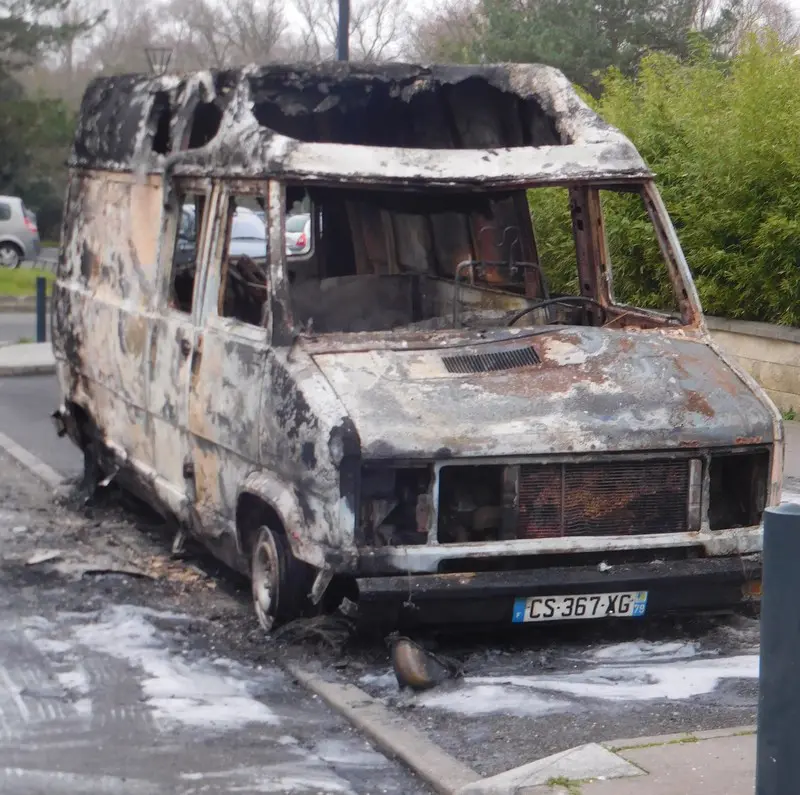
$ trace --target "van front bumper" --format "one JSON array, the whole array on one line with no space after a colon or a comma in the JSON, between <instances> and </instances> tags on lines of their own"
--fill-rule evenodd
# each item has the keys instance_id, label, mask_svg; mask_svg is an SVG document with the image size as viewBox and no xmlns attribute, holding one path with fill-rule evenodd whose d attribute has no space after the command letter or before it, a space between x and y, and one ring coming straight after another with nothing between
<instances>
[{"instance_id":1,"label":"van front bumper","mask_svg":"<svg viewBox=\"0 0 800 795\"><path fill-rule=\"evenodd\" d=\"M469 568L468 561L500 560L529 555L563 555L566 561L573 554L592 553L603 554L647 552L656 560L660 552L674 549L695 550L696 557L731 557L762 552L763 525L754 526L711 531L608 536L579 536L536 539L522 539L454 544L427 544L408 546L364 547L358 549L357 575L432 574L439 572L448 561L459 561Z\"/></svg>"},{"instance_id":2,"label":"van front bumper","mask_svg":"<svg viewBox=\"0 0 800 795\"><path fill-rule=\"evenodd\" d=\"M608 571L600 571L597 566L556 567L528 570L409 575L359 578L359 614L363 619L381 622L403 620L415 623L511 623L514 601L520 597L610 593L624 591L648 591L646 616L676 612L701 612L727 609L755 598L752 594L760 592L761 554L743 556L687 559L612 566Z\"/></svg>"}]
</instances>

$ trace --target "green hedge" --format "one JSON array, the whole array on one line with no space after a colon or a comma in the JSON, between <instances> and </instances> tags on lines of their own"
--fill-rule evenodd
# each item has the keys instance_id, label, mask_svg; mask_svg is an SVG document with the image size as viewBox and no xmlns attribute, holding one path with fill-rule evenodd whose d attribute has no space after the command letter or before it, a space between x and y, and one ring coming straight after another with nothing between
<instances>
[{"instance_id":1,"label":"green hedge","mask_svg":"<svg viewBox=\"0 0 800 795\"><path fill-rule=\"evenodd\" d=\"M720 63L701 49L688 63L660 53L645 56L635 79L627 78L613 69L606 74L601 99L593 103L600 115L629 135L653 171L693 272L705 311L710 314L800 326L800 59L774 42L752 45L730 62ZM613 213L607 224L617 293L646 307L664 305L663 281L656 276L664 271L638 206L613 199ZM575 263L565 190L531 190L531 207L542 257L555 288L567 288L574 280Z\"/></svg>"}]
</instances>

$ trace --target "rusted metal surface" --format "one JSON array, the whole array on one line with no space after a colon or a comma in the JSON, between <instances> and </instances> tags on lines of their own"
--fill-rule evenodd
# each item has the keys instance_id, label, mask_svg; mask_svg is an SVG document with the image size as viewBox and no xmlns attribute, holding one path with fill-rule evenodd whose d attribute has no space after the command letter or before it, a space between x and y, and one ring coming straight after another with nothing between
<instances>
[{"instance_id":1,"label":"rusted metal surface","mask_svg":"<svg viewBox=\"0 0 800 795\"><path fill-rule=\"evenodd\" d=\"M483 185L517 185L529 181L560 182L589 177L612 179L649 176L649 171L628 139L589 110L560 71L541 65L423 67L399 64L328 64L254 67L186 76L97 78L86 92L72 160L72 166L128 170L134 162L140 169L245 178L273 176L335 182L360 174L363 182L418 184L475 184L475 150L482 150L481 181ZM356 144L358 148L339 148L339 143ZM485 102L474 101L476 94L483 93Z\"/></svg>"},{"instance_id":2,"label":"rusted metal surface","mask_svg":"<svg viewBox=\"0 0 800 795\"><path fill-rule=\"evenodd\" d=\"M433 448L453 457L476 456L552 455L557 453L669 449L696 442L705 447L725 446L741 435L772 437L771 421L757 397L741 389L737 376L724 366L700 338L576 327L562 330L553 327L537 333L528 329L515 335L500 331L472 346L463 339L458 345L447 335L428 340L426 350L403 350L401 333L393 335L394 351L322 352L312 356L358 427L364 453L368 458L402 459L430 457ZM536 349L541 364L495 373L451 374L441 358L457 350L461 355L519 345L524 340ZM387 437L386 426L392 425L394 441ZM731 399L729 389L737 390L736 399Z\"/></svg>"},{"instance_id":3,"label":"rusted metal surface","mask_svg":"<svg viewBox=\"0 0 800 795\"><path fill-rule=\"evenodd\" d=\"M256 67L178 77L100 78L87 90L75 143L54 303L54 348L72 435L80 442L88 420L140 490L202 538L224 561L246 572L249 517L279 524L296 556L322 572L352 575L438 572L443 564L577 553L652 553L689 548L710 557L749 554L761 549L758 526L709 529L710 469L719 453L772 456L763 502L778 500L782 449L781 420L761 390L715 348L708 337L690 271L649 173L630 142L582 103L560 72L541 66L436 67L329 65ZM680 306L680 318L614 305L598 189L620 183L644 196ZM546 295L524 190L549 183L570 186L580 291L576 301L536 306ZM230 263L230 200L251 199L264 208L270 249L258 269ZM180 305L172 299L172 267L182 202L189 193L201 198L191 294ZM290 262L283 248L288 189L303 188L325 221L309 255ZM225 291L231 272L256 296L243 319ZM552 503L558 527L530 507L534 490L540 505ZM629 487L638 466L661 482ZM589 465L594 475L574 482L564 475ZM453 284L458 263L467 261L462 285ZM537 465L558 477L530 480ZM646 507L644 519L631 518L636 499ZM615 465L626 483L611 482ZM732 478L751 471L732 465Z\"/></svg>"}]
</instances>

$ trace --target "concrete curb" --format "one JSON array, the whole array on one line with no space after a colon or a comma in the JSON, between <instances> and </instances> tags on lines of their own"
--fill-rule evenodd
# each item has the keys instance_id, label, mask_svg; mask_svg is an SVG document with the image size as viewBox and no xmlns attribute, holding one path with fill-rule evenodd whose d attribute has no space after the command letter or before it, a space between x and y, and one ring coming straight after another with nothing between
<instances>
[{"instance_id":1,"label":"concrete curb","mask_svg":"<svg viewBox=\"0 0 800 795\"><path fill-rule=\"evenodd\" d=\"M22 466L33 474L54 490L63 485L65 478L58 472L36 456L26 450L4 434L0 433L0 448L13 458Z\"/></svg>"},{"instance_id":2,"label":"concrete curb","mask_svg":"<svg viewBox=\"0 0 800 795\"><path fill-rule=\"evenodd\" d=\"M0 366L0 377L23 376L52 374L56 372L56 365L56 363L44 365L28 365Z\"/></svg>"},{"instance_id":3,"label":"concrete curb","mask_svg":"<svg viewBox=\"0 0 800 795\"><path fill-rule=\"evenodd\" d=\"M382 703L354 685L330 681L293 663L288 663L284 666L298 682L321 698L333 709L349 721L362 732L382 751L401 760L440 795L455 795L466 786L482 780L480 776L474 771L436 745L431 739L385 707Z\"/></svg>"},{"instance_id":4,"label":"concrete curb","mask_svg":"<svg viewBox=\"0 0 800 795\"><path fill-rule=\"evenodd\" d=\"M0 313L27 313L32 314L36 312L36 296L24 296L20 297L8 296L0 296ZM50 295L46 300L46 308L49 316L51 301Z\"/></svg>"}]
</instances>

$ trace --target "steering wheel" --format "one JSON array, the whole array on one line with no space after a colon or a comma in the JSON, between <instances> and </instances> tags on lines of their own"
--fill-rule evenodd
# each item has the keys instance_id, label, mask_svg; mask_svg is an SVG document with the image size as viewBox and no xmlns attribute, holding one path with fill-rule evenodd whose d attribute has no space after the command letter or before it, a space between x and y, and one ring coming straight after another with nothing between
<instances>
[{"instance_id":1,"label":"steering wheel","mask_svg":"<svg viewBox=\"0 0 800 795\"><path fill-rule=\"evenodd\" d=\"M511 327L519 320L526 315L536 310L553 304L562 303L569 303L590 304L600 309L602 314L601 325L605 324L607 317L607 311L605 307L595 299L587 296L564 296L560 297L547 299L525 308L515 313L508 321L507 326Z\"/></svg>"}]
</instances>

